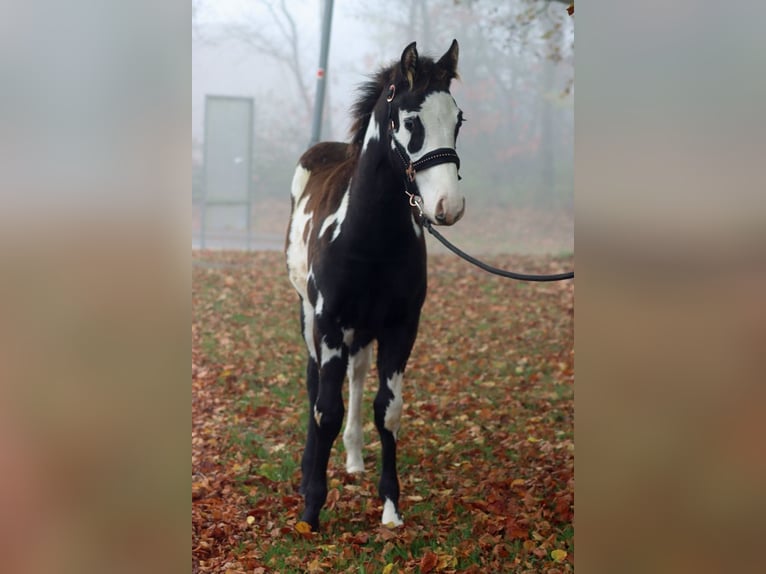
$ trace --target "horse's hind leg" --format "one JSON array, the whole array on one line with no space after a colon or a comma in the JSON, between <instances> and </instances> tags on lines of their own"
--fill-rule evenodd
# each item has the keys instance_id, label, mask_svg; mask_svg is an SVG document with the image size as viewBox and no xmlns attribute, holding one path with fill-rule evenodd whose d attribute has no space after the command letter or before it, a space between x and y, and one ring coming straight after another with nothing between
<instances>
[{"instance_id":1,"label":"horse's hind leg","mask_svg":"<svg viewBox=\"0 0 766 574\"><path fill-rule=\"evenodd\" d=\"M306 385L308 397L308 415L307 436L301 464L302 476L299 493L305 494L306 486L313 468L316 437L314 427L310 424L313 416L313 409L318 395L319 375L316 352L316 346L314 342L314 314L313 307L305 300L301 300L301 327L309 354L306 371Z\"/></svg>"},{"instance_id":2,"label":"horse's hind leg","mask_svg":"<svg viewBox=\"0 0 766 574\"><path fill-rule=\"evenodd\" d=\"M373 344L371 343L349 355L348 373L349 383L349 406L347 419L343 437L344 444L346 451L346 469L348 473L359 473L364 471L364 464L362 454L363 433L362 428L362 404L364 381L370 367L372 359Z\"/></svg>"},{"instance_id":3,"label":"horse's hind leg","mask_svg":"<svg viewBox=\"0 0 766 574\"><path fill-rule=\"evenodd\" d=\"M306 384L308 395L309 412L306 443L301 461L302 477L299 493L305 494L307 485L314 466L314 462L316 446L316 435L315 428L312 424L314 406L316 402L318 392L319 374L318 366L316 360L310 356L308 362L306 372Z\"/></svg>"}]
</instances>

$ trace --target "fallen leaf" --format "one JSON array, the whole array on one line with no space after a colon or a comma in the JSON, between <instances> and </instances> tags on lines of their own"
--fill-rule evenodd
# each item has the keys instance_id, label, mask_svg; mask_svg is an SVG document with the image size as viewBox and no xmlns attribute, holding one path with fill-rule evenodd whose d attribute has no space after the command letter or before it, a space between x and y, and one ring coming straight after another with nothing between
<instances>
[{"instance_id":1,"label":"fallen leaf","mask_svg":"<svg viewBox=\"0 0 766 574\"><path fill-rule=\"evenodd\" d=\"M426 574L432 572L438 563L438 556L434 553L430 551L426 551L422 557L420 563L420 574Z\"/></svg>"},{"instance_id":2,"label":"fallen leaf","mask_svg":"<svg viewBox=\"0 0 766 574\"><path fill-rule=\"evenodd\" d=\"M296 523L295 528L296 531L301 534L306 534L311 533L312 529L310 525L306 522L304 521L300 521Z\"/></svg>"},{"instance_id":3,"label":"fallen leaf","mask_svg":"<svg viewBox=\"0 0 766 574\"><path fill-rule=\"evenodd\" d=\"M562 562L567 556L567 552L563 550L560 549L556 549L550 552L551 556L556 562Z\"/></svg>"}]
</instances>

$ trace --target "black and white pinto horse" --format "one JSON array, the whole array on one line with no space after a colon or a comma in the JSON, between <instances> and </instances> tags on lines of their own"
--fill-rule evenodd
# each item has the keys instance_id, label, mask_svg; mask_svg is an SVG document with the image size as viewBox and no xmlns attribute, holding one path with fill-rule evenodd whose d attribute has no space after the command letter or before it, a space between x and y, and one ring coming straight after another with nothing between
<instances>
[{"instance_id":1,"label":"black and white pinto horse","mask_svg":"<svg viewBox=\"0 0 766 574\"><path fill-rule=\"evenodd\" d=\"M452 225L462 217L466 203L458 188L459 160L454 147L463 116L449 90L452 79L457 77L458 45L456 40L438 61L419 56L414 42L405 48L399 62L381 70L361 88L360 99L355 103L351 143L327 142L314 145L301 158L292 182L292 209L286 244L286 257L290 280L300 296L302 328L309 355L306 375L309 404L308 434L302 460L301 491L306 500L302 520L318 531L319 513L327 498L327 467L332 445L340 431L344 414L342 387L346 373L350 381L348 421L342 438L347 452L346 469L348 473L363 473L361 404L364 380L372 361L373 342L377 340L379 387L374 403L374 416L382 447L382 468L378 492L383 503L382 524L401 525L396 457L396 444L403 404L402 391L404 371L417 335L420 312L426 295L426 251L421 216L441 225Z\"/></svg>"}]
</instances>

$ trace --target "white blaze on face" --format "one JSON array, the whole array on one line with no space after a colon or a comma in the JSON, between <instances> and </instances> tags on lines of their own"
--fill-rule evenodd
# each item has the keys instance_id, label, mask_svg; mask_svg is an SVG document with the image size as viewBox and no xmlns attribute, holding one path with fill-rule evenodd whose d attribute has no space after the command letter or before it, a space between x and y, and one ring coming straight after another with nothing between
<instances>
[{"instance_id":1,"label":"white blaze on face","mask_svg":"<svg viewBox=\"0 0 766 574\"><path fill-rule=\"evenodd\" d=\"M414 152L408 152L412 161L415 162L429 152L439 148L455 148L455 129L460 111L452 95L446 92L435 92L428 95L424 100L419 111L399 110L399 129L394 136L406 150L412 134L404 126L404 119L417 116L424 127L425 137L421 149ZM415 179L423 202L423 211L431 221L436 222L437 207L441 201L448 225L454 223L462 213L465 205L464 197L458 188L458 173L456 164L449 162L430 167L416 173Z\"/></svg>"},{"instance_id":2,"label":"white blaze on face","mask_svg":"<svg viewBox=\"0 0 766 574\"><path fill-rule=\"evenodd\" d=\"M403 406L402 388L403 378L403 373L396 372L388 379L387 384L393 395L387 407L384 418L384 424L385 428L392 432L396 439L400 424L401 417Z\"/></svg>"}]
</instances>

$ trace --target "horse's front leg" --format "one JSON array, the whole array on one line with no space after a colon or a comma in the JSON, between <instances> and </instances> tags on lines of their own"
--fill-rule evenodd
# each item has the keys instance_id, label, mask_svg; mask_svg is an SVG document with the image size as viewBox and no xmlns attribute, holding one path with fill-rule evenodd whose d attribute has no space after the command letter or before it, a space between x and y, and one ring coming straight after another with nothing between
<instances>
[{"instance_id":1,"label":"horse's front leg","mask_svg":"<svg viewBox=\"0 0 766 574\"><path fill-rule=\"evenodd\" d=\"M379 389L374 402L375 422L380 436L382 448L382 467L379 485L379 496L383 503L382 524L399 526L403 524L399 509L399 497L400 493L396 458L397 438L403 406L402 388L405 368L417 333L417 323L407 328L389 330L379 340L377 367L379 374Z\"/></svg>"},{"instance_id":2,"label":"horse's front leg","mask_svg":"<svg viewBox=\"0 0 766 574\"><path fill-rule=\"evenodd\" d=\"M346 464L347 473L360 473L364 471L364 463L362 453L363 434L362 425L362 405L364 382L372 361L373 344L369 343L366 347L355 349L350 349L348 366L349 390L349 404L345 431L343 435L344 445L347 453Z\"/></svg>"},{"instance_id":3,"label":"horse's front leg","mask_svg":"<svg viewBox=\"0 0 766 574\"><path fill-rule=\"evenodd\" d=\"M319 365L319 380L317 396L309 417L310 435L313 434L313 456L307 457L311 465L305 485L305 505L302 520L308 523L315 532L319 529L319 513L327 498L327 467L333 444L342 426L344 411L342 388L348 361L348 348L343 342L342 332L337 328L337 332L327 333L318 337L321 342L318 355Z\"/></svg>"}]
</instances>

